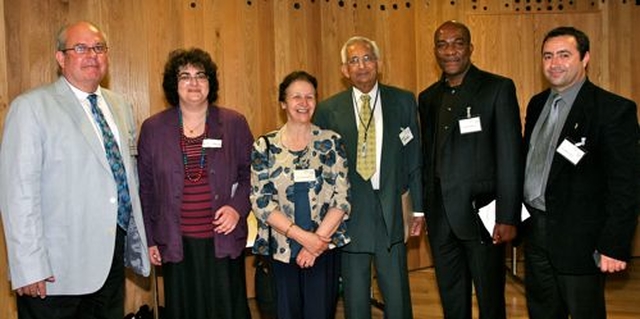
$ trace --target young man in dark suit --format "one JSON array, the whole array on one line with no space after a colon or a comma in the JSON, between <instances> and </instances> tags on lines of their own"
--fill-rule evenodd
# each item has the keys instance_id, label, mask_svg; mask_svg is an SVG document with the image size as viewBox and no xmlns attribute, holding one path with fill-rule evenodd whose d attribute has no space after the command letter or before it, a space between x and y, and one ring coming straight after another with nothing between
<instances>
[{"instance_id":1,"label":"young man in dark suit","mask_svg":"<svg viewBox=\"0 0 640 319\"><path fill-rule=\"evenodd\" d=\"M333 130L341 135L346 145L349 171L348 175L351 185L352 212L347 223L348 232L353 241L342 249L342 275L344 287L345 317L349 319L371 318L370 294L372 264L375 265L377 282L381 290L385 309L385 318L412 319L412 313L404 237L404 226L401 195L408 190L412 195L414 212L422 212L421 155L415 96L410 92L378 83L379 59L379 50L375 42L363 37L353 37L346 42L341 51L343 76L354 86L319 103L314 118L315 123L321 127ZM412 220L411 235L418 235L425 222L421 214L416 214Z\"/></svg>"},{"instance_id":2,"label":"young man in dark suit","mask_svg":"<svg viewBox=\"0 0 640 319\"><path fill-rule=\"evenodd\" d=\"M472 282L478 301L480 318L497 319L506 317L504 294L505 280L504 245L516 236L516 226L520 220L523 165L521 146L522 142L518 102L514 83L510 79L480 70L471 63L470 58L473 51L470 32L464 24L454 21L446 21L436 31L434 37L434 52L442 74L441 79L419 94L419 106L423 137L426 216L429 239L445 318L470 319L472 308ZM477 215L477 210L495 200L495 226L487 230Z\"/></svg>"},{"instance_id":3,"label":"young man in dark suit","mask_svg":"<svg viewBox=\"0 0 640 319\"><path fill-rule=\"evenodd\" d=\"M635 103L597 87L587 79L587 68L590 58L588 36L574 27L559 27L549 32L544 39L542 49L542 70L551 87L531 98L527 109L525 135L527 154L524 193L524 201L532 215L525 231L525 275L527 302L530 318L606 318L604 291L604 273L624 271L630 252L630 246L637 222L638 206L637 144L639 135Z\"/></svg>"}]
</instances>

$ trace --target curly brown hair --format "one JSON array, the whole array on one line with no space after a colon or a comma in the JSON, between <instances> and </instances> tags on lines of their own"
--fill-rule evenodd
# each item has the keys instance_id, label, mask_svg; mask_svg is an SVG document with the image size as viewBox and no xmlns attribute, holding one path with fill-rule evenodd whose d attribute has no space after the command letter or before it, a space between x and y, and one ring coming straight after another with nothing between
<instances>
[{"instance_id":1,"label":"curly brown hair","mask_svg":"<svg viewBox=\"0 0 640 319\"><path fill-rule=\"evenodd\" d=\"M183 67L190 65L196 68L202 68L207 76L209 83L209 92L207 98L209 104L216 102L218 98L219 83L217 76L217 66L208 53L201 49L195 47L190 49L178 49L169 53L168 59L165 65L163 77L163 88L166 100L173 107L177 107L179 103L178 86L178 74Z\"/></svg>"}]
</instances>

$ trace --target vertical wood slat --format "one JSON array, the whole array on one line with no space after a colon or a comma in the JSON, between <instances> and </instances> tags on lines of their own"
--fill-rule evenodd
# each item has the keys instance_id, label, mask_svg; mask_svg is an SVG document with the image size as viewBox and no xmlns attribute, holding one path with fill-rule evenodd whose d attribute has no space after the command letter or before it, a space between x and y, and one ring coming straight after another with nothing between
<instances>
[{"instance_id":1,"label":"vertical wood slat","mask_svg":"<svg viewBox=\"0 0 640 319\"><path fill-rule=\"evenodd\" d=\"M640 8L631 1L588 1L558 9L559 1L551 1L553 10L534 6L526 12L525 3L508 0L448 1L400 1L371 0L321 1L262 0L234 1L208 0L105 1L95 0L3 0L0 5L4 23L0 27L0 123L4 122L8 103L22 91L55 80L57 67L53 55L53 36L62 24L79 19L94 21L108 33L111 50L111 70L106 85L125 95L133 102L138 123L166 107L161 86L163 67L169 52L175 48L197 46L209 51L219 67L220 103L245 113L255 137L283 124L277 102L277 86L284 75L296 69L305 69L318 77L320 98L325 98L345 88L340 68L340 47L352 35L365 35L377 41L382 50L383 82L406 88L417 94L440 77L433 55L433 31L444 20L457 19L470 26L475 47L472 59L480 67L512 78L516 82L522 115L529 97L546 87L540 68L540 45L545 32L561 24L572 24L587 32L592 41L592 58L589 68L590 79L610 90L640 102L640 60L632 53L640 51L640 32L634 32L634 18L640 17ZM127 283L127 310L131 311L150 300L149 282L131 276ZM15 318L15 307L7 282L0 279L0 309L0 318ZM409 258L412 267L428 264L423 243L410 245L412 251L422 252ZM0 278L7 269L6 254L0 250ZM640 256L640 237L636 237L633 255Z\"/></svg>"},{"instance_id":2,"label":"vertical wood slat","mask_svg":"<svg viewBox=\"0 0 640 319\"><path fill-rule=\"evenodd\" d=\"M10 284L5 278L9 278L8 267L6 258L7 254L6 247L4 244L4 237L0 241L0 269L0 317L5 318L14 318L18 316L15 308L15 304ZM8 45L7 38L7 33L5 27L5 22L0 25L0 123L4 122L4 118L8 108L9 100L8 91L7 56ZM5 6L3 0L0 4L0 17L5 17ZM0 232L4 233L3 227L0 223ZM0 129L0 142L3 134L1 129ZM0 127L4 124L0 124Z\"/></svg>"}]
</instances>

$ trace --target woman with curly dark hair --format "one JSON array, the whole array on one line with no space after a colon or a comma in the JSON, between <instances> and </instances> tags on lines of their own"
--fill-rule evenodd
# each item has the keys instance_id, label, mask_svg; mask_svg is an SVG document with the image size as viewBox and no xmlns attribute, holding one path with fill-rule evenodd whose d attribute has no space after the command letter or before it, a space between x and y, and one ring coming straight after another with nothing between
<instances>
[{"instance_id":1,"label":"woman with curly dark hair","mask_svg":"<svg viewBox=\"0 0 640 319\"><path fill-rule=\"evenodd\" d=\"M171 52L165 66L163 88L170 107L146 120L142 126L138 146L139 158L140 192L151 261L153 265L162 267L167 318L250 318L246 295L243 251L246 245L247 229L246 218L250 210L249 196L250 186L250 155L253 139L247 121L241 114L215 104L218 94L217 66L206 51L195 48L187 50L180 49Z\"/></svg>"}]
</instances>

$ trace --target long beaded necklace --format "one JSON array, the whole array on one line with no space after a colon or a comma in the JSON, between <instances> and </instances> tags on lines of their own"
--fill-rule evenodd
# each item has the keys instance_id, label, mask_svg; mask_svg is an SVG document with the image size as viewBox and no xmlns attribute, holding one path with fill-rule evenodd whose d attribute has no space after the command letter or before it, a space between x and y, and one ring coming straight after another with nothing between
<instances>
[{"instance_id":1,"label":"long beaded necklace","mask_svg":"<svg viewBox=\"0 0 640 319\"><path fill-rule=\"evenodd\" d=\"M182 115L182 111L178 110L179 114L180 132L180 144L182 153L185 175L189 181L194 182L198 182L202 178L206 161L206 156L205 148L201 146L201 150L199 163L199 167L196 168L189 165L186 146L189 142L187 137L184 132L184 127ZM207 139L208 128L208 110L205 118L204 139ZM196 172L192 171L196 170Z\"/></svg>"}]
</instances>

